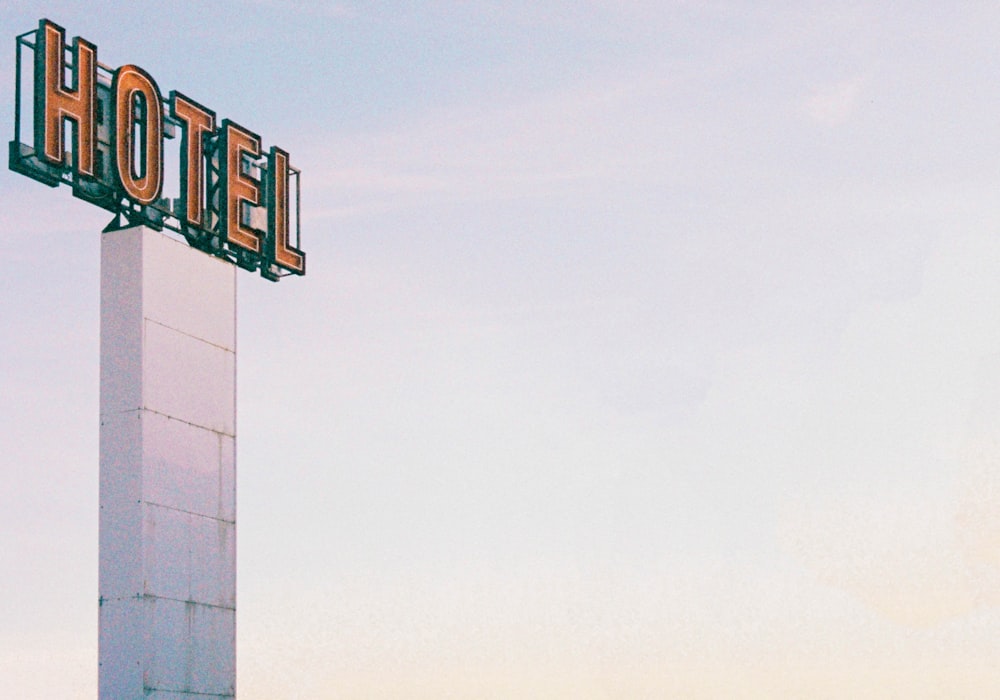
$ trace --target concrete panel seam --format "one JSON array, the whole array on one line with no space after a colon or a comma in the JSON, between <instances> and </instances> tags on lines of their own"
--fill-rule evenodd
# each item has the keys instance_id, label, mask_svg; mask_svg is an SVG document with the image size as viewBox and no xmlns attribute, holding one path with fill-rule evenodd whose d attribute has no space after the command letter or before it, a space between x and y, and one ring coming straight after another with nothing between
<instances>
[{"instance_id":1,"label":"concrete panel seam","mask_svg":"<svg viewBox=\"0 0 1000 700\"><path fill-rule=\"evenodd\" d=\"M103 596L99 596L99 606L103 606L105 604L113 602L134 601L142 598L144 594L138 593L125 596L115 596L109 597Z\"/></svg>"},{"instance_id":2,"label":"concrete panel seam","mask_svg":"<svg viewBox=\"0 0 1000 700\"><path fill-rule=\"evenodd\" d=\"M193 516L209 520L214 520L222 523L231 524L235 524L236 520L229 520L224 518L220 518L193 511L187 510L173 506L166 505L149 500L142 500L141 503L154 506L168 510Z\"/></svg>"},{"instance_id":3,"label":"concrete panel seam","mask_svg":"<svg viewBox=\"0 0 1000 700\"><path fill-rule=\"evenodd\" d=\"M210 698L216 698L219 700L233 699L236 695L228 694L198 693L198 692L182 690L166 690L156 687L144 686L144 692L166 693L172 695L180 695L193 697Z\"/></svg>"},{"instance_id":4,"label":"concrete panel seam","mask_svg":"<svg viewBox=\"0 0 1000 700\"><path fill-rule=\"evenodd\" d=\"M138 410L147 412L167 419L171 421L176 421L183 424L213 433L217 435L229 437L235 437L235 435L230 435L229 433L221 432L212 428L188 421L169 414L164 413L155 409L144 407ZM122 411L126 413L131 411ZM133 411L138 409L130 409Z\"/></svg>"},{"instance_id":5,"label":"concrete panel seam","mask_svg":"<svg viewBox=\"0 0 1000 700\"><path fill-rule=\"evenodd\" d=\"M199 336L194 335L185 331L160 322L154 319L144 317L144 321L175 332L197 341L224 351L225 352L235 355L235 349L214 343Z\"/></svg>"},{"instance_id":6,"label":"concrete panel seam","mask_svg":"<svg viewBox=\"0 0 1000 700\"><path fill-rule=\"evenodd\" d=\"M235 606L213 604L189 599L183 599L164 596L154 594L144 593L145 594L130 597L129 599L141 598L145 599L162 600L186 604L187 605L195 605L210 608L235 612Z\"/></svg>"},{"instance_id":7,"label":"concrete panel seam","mask_svg":"<svg viewBox=\"0 0 1000 700\"><path fill-rule=\"evenodd\" d=\"M216 430L210 427L182 419L172 415L150 408L144 407L138 410L143 411L175 421L222 436L236 438L236 433L232 434ZM123 413L134 411L134 408L129 411L123 411ZM112 416L117 414L108 414Z\"/></svg>"}]
</instances>

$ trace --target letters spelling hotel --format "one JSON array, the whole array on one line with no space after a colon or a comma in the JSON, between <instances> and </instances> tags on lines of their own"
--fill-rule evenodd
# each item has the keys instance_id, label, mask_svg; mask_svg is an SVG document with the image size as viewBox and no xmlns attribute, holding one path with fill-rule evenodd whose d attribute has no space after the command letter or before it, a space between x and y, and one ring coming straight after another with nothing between
<instances>
[{"instance_id":1,"label":"letters spelling hotel","mask_svg":"<svg viewBox=\"0 0 1000 700\"><path fill-rule=\"evenodd\" d=\"M227 118L218 123L215 112L177 91L171 91L166 103L153 77L136 65L124 65L112 71L97 61L97 46L77 36L68 48L63 28L43 18L38 28L17 37L17 80L14 140L10 142L9 162L11 169L56 188L61 182L72 186L74 195L116 214L106 230L142 224L157 230L166 228L183 234L190 245L274 280L290 274L305 275L305 254L299 247L299 171L289 165L289 153L276 146L262 152L260 136ZM179 198L163 199L164 139L175 139L179 132ZM33 50L33 138L22 142L23 54Z\"/></svg>"}]
</instances>

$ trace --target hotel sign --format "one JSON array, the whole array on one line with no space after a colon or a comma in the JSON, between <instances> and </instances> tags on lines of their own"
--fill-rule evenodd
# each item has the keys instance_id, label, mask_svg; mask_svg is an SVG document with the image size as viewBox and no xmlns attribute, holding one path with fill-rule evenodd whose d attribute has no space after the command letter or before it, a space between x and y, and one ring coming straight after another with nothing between
<instances>
[{"instance_id":1,"label":"hotel sign","mask_svg":"<svg viewBox=\"0 0 1000 700\"><path fill-rule=\"evenodd\" d=\"M9 143L9 168L50 186L71 185L74 195L116 214L106 231L141 224L159 230L166 228L182 234L191 245L273 280L290 274L305 275L305 255L299 243L299 171L290 165L288 153L275 145L264 151L259 135L228 119L217 120L215 112L175 90L165 99L153 77L137 65L125 65L113 70L97 61L97 46L77 36L68 47L64 28L42 18L37 29L17 36L17 77L15 99L15 139ZM176 187L177 197L164 196L164 177L170 163L176 163L176 177L167 185ZM164 151L165 140L181 137L173 162ZM21 119L30 100L32 119ZM34 54L29 63L21 58L26 51ZM27 95L21 82L34 84Z\"/></svg>"}]
</instances>

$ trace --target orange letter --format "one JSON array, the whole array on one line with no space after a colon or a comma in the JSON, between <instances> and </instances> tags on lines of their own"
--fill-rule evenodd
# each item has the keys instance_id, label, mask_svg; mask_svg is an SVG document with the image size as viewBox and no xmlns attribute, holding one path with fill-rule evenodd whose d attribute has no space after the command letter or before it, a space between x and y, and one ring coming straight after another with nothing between
<instances>
[{"instance_id":1,"label":"orange letter","mask_svg":"<svg viewBox=\"0 0 1000 700\"><path fill-rule=\"evenodd\" d=\"M222 122L220 144L220 165L221 199L224 203L225 211L222 217L223 233L228 242L255 253L261 253L261 241L258 232L243 223L243 204L259 205L260 183L248 174L243 173L243 156L260 157L260 137L225 118Z\"/></svg>"},{"instance_id":2,"label":"orange letter","mask_svg":"<svg viewBox=\"0 0 1000 700\"><path fill-rule=\"evenodd\" d=\"M139 204L147 205L156 201L162 191L162 99L155 82L145 71L135 65L124 65L115 72L112 87L113 107L111 129L115 136L115 156L117 180L126 195ZM138 168L135 161L136 140L141 141ZM141 139L136 139L136 132L141 130Z\"/></svg>"},{"instance_id":3,"label":"orange letter","mask_svg":"<svg viewBox=\"0 0 1000 700\"><path fill-rule=\"evenodd\" d=\"M268 168L267 202L269 235L267 239L266 257L283 268L302 276L305 272L305 253L290 246L288 213L289 209L288 192L289 175L288 170L288 153L273 145L270 150Z\"/></svg>"},{"instance_id":4,"label":"orange letter","mask_svg":"<svg viewBox=\"0 0 1000 700\"><path fill-rule=\"evenodd\" d=\"M180 197L184 221L191 226L198 227L202 226L203 210L204 176L204 162L203 153L204 135L213 133L215 128L215 113L186 97L179 92L173 91L171 97L173 116L183 123L183 132L180 151L181 160L180 165L181 176Z\"/></svg>"},{"instance_id":5,"label":"orange letter","mask_svg":"<svg viewBox=\"0 0 1000 700\"><path fill-rule=\"evenodd\" d=\"M55 165L64 165L63 120L69 118L74 124L73 168L79 173L93 177L96 139L95 99L96 79L96 46L79 37L73 39L73 88L64 87L63 80L65 69L65 29L42 18L39 23L35 53L35 90L34 131L36 152Z\"/></svg>"}]
</instances>

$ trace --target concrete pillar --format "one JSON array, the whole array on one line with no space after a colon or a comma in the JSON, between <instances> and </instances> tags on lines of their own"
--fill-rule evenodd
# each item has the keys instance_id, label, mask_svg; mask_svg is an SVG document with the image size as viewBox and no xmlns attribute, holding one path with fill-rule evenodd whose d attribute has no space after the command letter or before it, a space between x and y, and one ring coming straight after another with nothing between
<instances>
[{"instance_id":1,"label":"concrete pillar","mask_svg":"<svg viewBox=\"0 0 1000 700\"><path fill-rule=\"evenodd\" d=\"M236 267L149 228L139 227L102 234L101 287L100 453L99 692L100 700L189 700L235 697L235 575L236 567L235 468Z\"/></svg>"}]
</instances>

